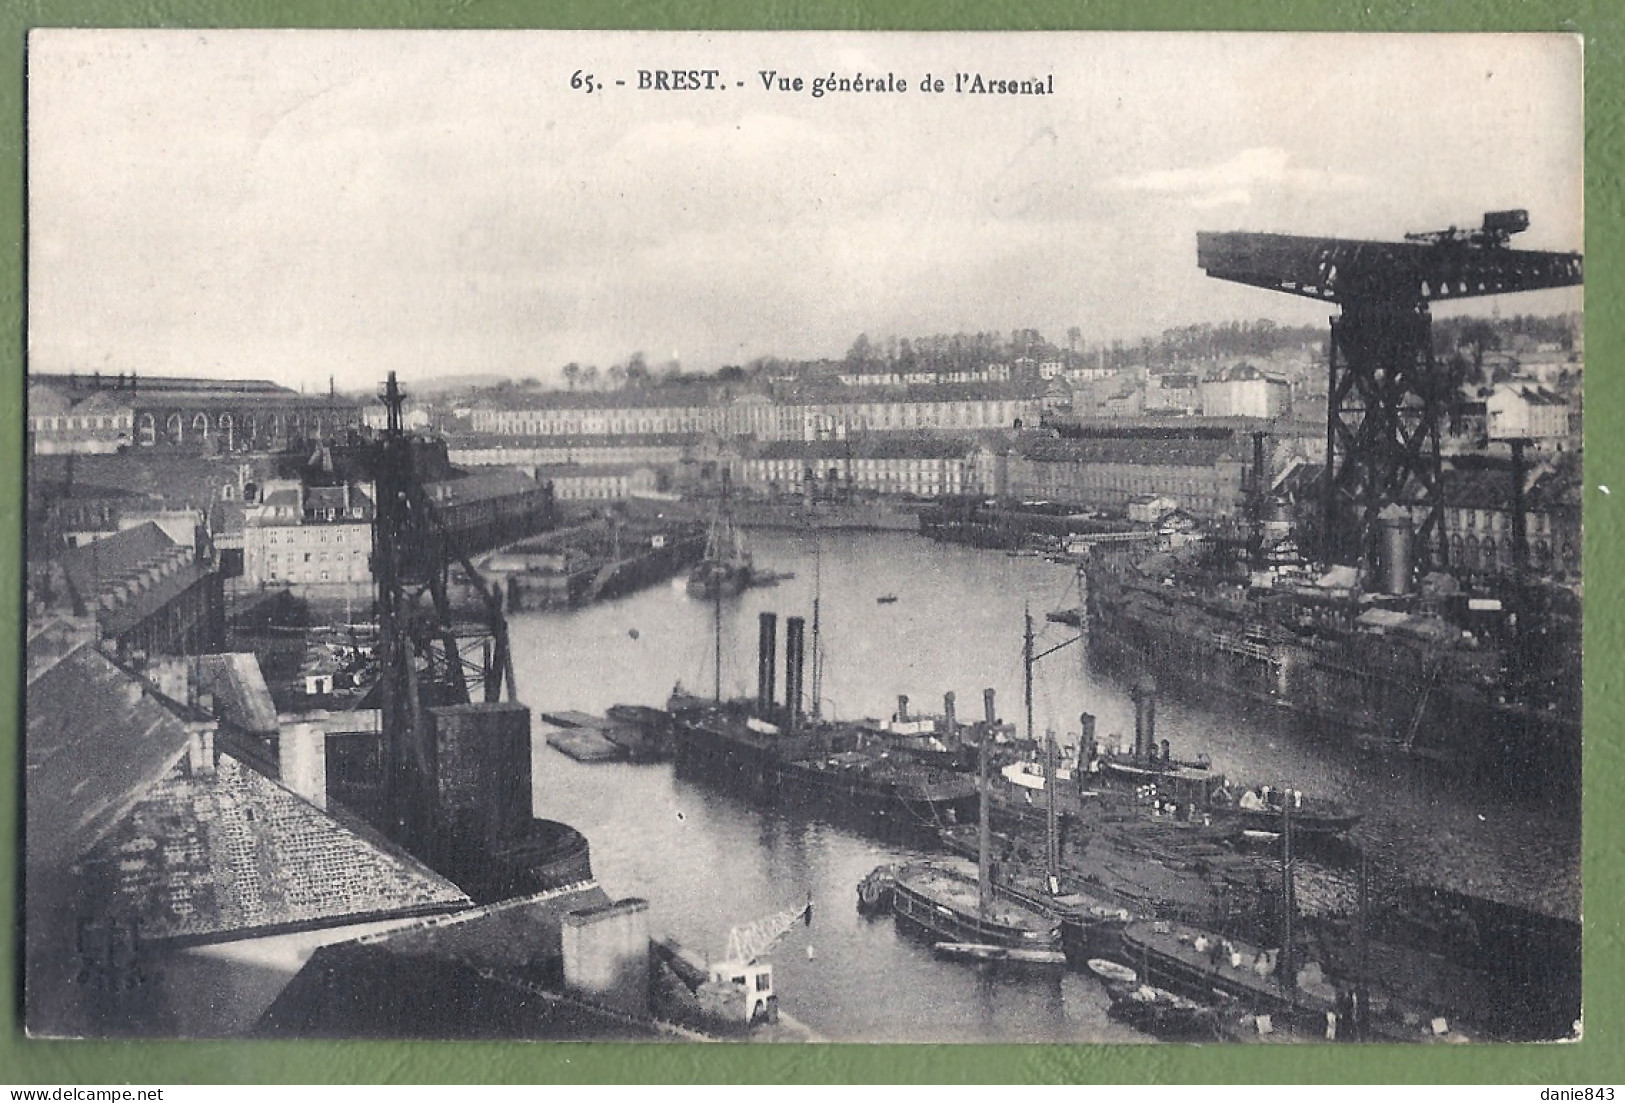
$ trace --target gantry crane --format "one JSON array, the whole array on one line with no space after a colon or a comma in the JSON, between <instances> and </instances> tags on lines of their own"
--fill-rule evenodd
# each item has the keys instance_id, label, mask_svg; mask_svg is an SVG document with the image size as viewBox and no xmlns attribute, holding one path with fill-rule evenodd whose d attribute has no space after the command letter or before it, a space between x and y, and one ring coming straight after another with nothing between
<instances>
[{"instance_id":1,"label":"gantry crane","mask_svg":"<svg viewBox=\"0 0 1625 1103\"><path fill-rule=\"evenodd\" d=\"M1321 559L1334 562L1373 562L1379 514L1388 505L1401 504L1420 516L1416 544L1422 558L1439 567L1447 564L1440 452L1440 422L1456 382L1432 354L1430 306L1431 302L1579 285L1584 281L1580 254L1509 249L1509 237L1529 227L1527 211L1513 210L1486 213L1481 227L1410 234L1400 243L1256 233L1198 233L1198 264L1211 277L1337 304L1343 309L1331 324Z\"/></svg>"},{"instance_id":2,"label":"gantry crane","mask_svg":"<svg viewBox=\"0 0 1625 1103\"><path fill-rule=\"evenodd\" d=\"M418 855L431 850L443 825L434 823L434 754L426 710L435 706L471 703L474 689L485 702L500 702L504 683L511 701L516 699L515 677L500 594L487 586L453 535L441 524L417 470L413 442L405 432L402 414L405 397L391 371L380 395L388 415L374 461L376 501L372 568L376 583L379 626L380 677L377 689L383 735L384 827L396 840ZM477 596L479 609L474 617L453 615L448 587L456 567Z\"/></svg>"}]
</instances>

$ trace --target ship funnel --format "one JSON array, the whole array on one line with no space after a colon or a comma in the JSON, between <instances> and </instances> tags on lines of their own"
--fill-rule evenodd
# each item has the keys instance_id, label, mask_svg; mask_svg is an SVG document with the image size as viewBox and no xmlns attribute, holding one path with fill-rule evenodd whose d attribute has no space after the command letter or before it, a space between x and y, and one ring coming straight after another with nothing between
<instances>
[{"instance_id":1,"label":"ship funnel","mask_svg":"<svg viewBox=\"0 0 1625 1103\"><path fill-rule=\"evenodd\" d=\"M908 718L908 711L909 699L907 695L900 695L897 698L897 721L906 721Z\"/></svg>"},{"instance_id":2,"label":"ship funnel","mask_svg":"<svg viewBox=\"0 0 1625 1103\"><path fill-rule=\"evenodd\" d=\"M759 617L758 678L758 707L765 714L775 706L776 689L775 685L777 618L774 612L761 612Z\"/></svg>"},{"instance_id":3,"label":"ship funnel","mask_svg":"<svg viewBox=\"0 0 1625 1103\"><path fill-rule=\"evenodd\" d=\"M1099 756L1099 750L1095 734L1095 717L1086 711L1080 714L1080 726L1077 759L1074 775L1074 780L1077 790L1080 794L1084 791L1086 782Z\"/></svg>"},{"instance_id":4,"label":"ship funnel","mask_svg":"<svg viewBox=\"0 0 1625 1103\"><path fill-rule=\"evenodd\" d=\"M804 618L793 616L787 618L786 659L786 707L792 728L802 713L804 657Z\"/></svg>"},{"instance_id":5,"label":"ship funnel","mask_svg":"<svg viewBox=\"0 0 1625 1103\"><path fill-rule=\"evenodd\" d=\"M1134 755L1137 759L1152 755L1155 751L1155 713L1157 686L1152 676L1144 675L1133 687L1132 694L1135 704L1135 736Z\"/></svg>"},{"instance_id":6,"label":"ship funnel","mask_svg":"<svg viewBox=\"0 0 1625 1103\"><path fill-rule=\"evenodd\" d=\"M951 690L944 694L943 704L944 716L944 734L950 742L957 738L957 724L955 710L955 695Z\"/></svg>"},{"instance_id":7,"label":"ship funnel","mask_svg":"<svg viewBox=\"0 0 1625 1103\"><path fill-rule=\"evenodd\" d=\"M1382 541L1383 588L1385 593L1392 595L1402 595L1409 592L1410 583L1413 536L1409 518L1402 509L1390 507L1379 516Z\"/></svg>"}]
</instances>

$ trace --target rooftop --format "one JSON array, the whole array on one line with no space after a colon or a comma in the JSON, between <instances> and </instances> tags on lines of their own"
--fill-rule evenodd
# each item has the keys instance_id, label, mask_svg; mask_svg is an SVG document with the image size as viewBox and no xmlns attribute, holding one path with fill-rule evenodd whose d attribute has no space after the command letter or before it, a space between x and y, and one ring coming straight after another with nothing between
<instances>
[{"instance_id":1,"label":"rooftop","mask_svg":"<svg viewBox=\"0 0 1625 1103\"><path fill-rule=\"evenodd\" d=\"M136 626L210 573L194 562L191 547L175 543L156 522L149 521L62 553L62 564L76 604L97 617L106 636L116 637Z\"/></svg>"},{"instance_id":2,"label":"rooftop","mask_svg":"<svg viewBox=\"0 0 1625 1103\"><path fill-rule=\"evenodd\" d=\"M541 491L541 486L534 478L515 468L497 467L483 469L478 473L455 479L443 480L426 484L425 490L431 501L443 506L456 506L484 500Z\"/></svg>"},{"instance_id":3,"label":"rooftop","mask_svg":"<svg viewBox=\"0 0 1625 1103\"><path fill-rule=\"evenodd\" d=\"M80 861L103 866L114 880L118 894L143 918L143 935L157 941L199 943L461 909L470 903L461 889L362 826L325 812L225 753L211 771L175 770L140 793L126 814Z\"/></svg>"},{"instance_id":4,"label":"rooftop","mask_svg":"<svg viewBox=\"0 0 1625 1103\"><path fill-rule=\"evenodd\" d=\"M81 645L30 679L27 691L25 759L26 825L26 866L59 870L97 841L123 817L145 791L167 775L186 752L189 736L183 723L144 682L115 665L91 646Z\"/></svg>"}]
</instances>

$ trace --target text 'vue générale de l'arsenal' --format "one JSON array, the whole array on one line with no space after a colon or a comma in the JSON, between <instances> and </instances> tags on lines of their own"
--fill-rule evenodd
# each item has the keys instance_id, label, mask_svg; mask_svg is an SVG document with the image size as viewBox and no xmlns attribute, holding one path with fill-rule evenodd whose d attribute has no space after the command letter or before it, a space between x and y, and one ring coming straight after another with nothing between
<instances>
[{"instance_id":1,"label":"text 'vue g\u00e9n\u00e9rale de l'arsenal'","mask_svg":"<svg viewBox=\"0 0 1625 1103\"><path fill-rule=\"evenodd\" d=\"M748 79L732 78L718 69L656 69L638 69L632 79L615 78L613 86L653 92L699 92L747 89L778 94L805 94L815 98L847 94L878 94L1051 95L1055 93L1054 75L989 75L978 72L925 73L919 80L911 80L890 72L879 74L833 72L812 76L773 69L758 70ZM583 88L580 70L572 81L572 87ZM606 84L589 77L585 78L602 89ZM596 90L589 84L584 90Z\"/></svg>"}]
</instances>

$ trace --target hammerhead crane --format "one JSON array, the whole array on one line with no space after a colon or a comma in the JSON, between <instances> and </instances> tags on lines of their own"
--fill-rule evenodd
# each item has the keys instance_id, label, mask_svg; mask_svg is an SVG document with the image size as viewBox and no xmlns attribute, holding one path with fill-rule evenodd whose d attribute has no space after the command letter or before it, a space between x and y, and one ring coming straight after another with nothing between
<instances>
[{"instance_id":1,"label":"hammerhead crane","mask_svg":"<svg viewBox=\"0 0 1625 1103\"><path fill-rule=\"evenodd\" d=\"M1440 423L1455 382L1432 354L1430 306L1431 302L1579 285L1584 281L1580 254L1510 249L1509 239L1529 226L1526 210L1487 212L1481 227L1410 234L1400 243L1256 233L1198 233L1198 264L1210 277L1338 304L1343 312L1331 321L1325 477L1321 558L1336 562L1373 561L1380 512L1392 503L1420 508L1417 548L1437 566L1447 565L1440 453Z\"/></svg>"}]
</instances>

